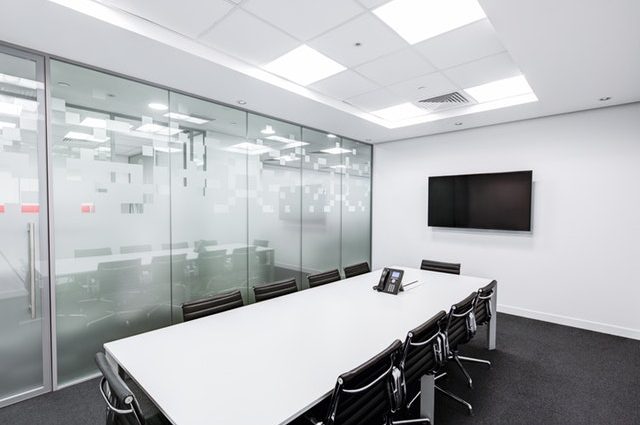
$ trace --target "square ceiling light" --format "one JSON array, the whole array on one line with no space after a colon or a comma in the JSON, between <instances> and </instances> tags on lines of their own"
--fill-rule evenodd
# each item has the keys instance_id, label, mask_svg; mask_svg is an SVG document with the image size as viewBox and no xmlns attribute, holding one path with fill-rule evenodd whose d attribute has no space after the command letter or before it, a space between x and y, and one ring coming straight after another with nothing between
<instances>
[{"instance_id":1,"label":"square ceiling light","mask_svg":"<svg viewBox=\"0 0 640 425\"><path fill-rule=\"evenodd\" d=\"M248 142L243 142L228 147L226 150L231 152L252 155L258 155L266 153L271 151L271 148L260 144L256 144Z\"/></svg>"},{"instance_id":2,"label":"square ceiling light","mask_svg":"<svg viewBox=\"0 0 640 425\"><path fill-rule=\"evenodd\" d=\"M465 89L464 91L474 98L479 103L484 103L516 96L533 93L533 91L529 85L524 75L519 75L519 76L503 79L477 86Z\"/></svg>"},{"instance_id":3,"label":"square ceiling light","mask_svg":"<svg viewBox=\"0 0 640 425\"><path fill-rule=\"evenodd\" d=\"M477 0L394 0L372 11L377 16L394 30L410 44L414 44L487 17Z\"/></svg>"},{"instance_id":4,"label":"square ceiling light","mask_svg":"<svg viewBox=\"0 0 640 425\"><path fill-rule=\"evenodd\" d=\"M390 107L371 112L373 114L377 116L386 120L393 121L400 121L418 116L427 114L428 111L408 102Z\"/></svg>"},{"instance_id":5,"label":"square ceiling light","mask_svg":"<svg viewBox=\"0 0 640 425\"><path fill-rule=\"evenodd\" d=\"M264 69L274 74L278 75L303 86L306 86L340 72L346 69L345 67L317 51L306 45L302 45L291 51L263 66Z\"/></svg>"}]
</instances>

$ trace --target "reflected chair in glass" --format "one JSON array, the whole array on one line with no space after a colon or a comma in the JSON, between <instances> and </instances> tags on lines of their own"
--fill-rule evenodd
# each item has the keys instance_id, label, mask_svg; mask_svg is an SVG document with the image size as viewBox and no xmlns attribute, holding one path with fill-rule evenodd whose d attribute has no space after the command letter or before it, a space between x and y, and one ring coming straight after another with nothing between
<instances>
[{"instance_id":1,"label":"reflected chair in glass","mask_svg":"<svg viewBox=\"0 0 640 425\"><path fill-rule=\"evenodd\" d=\"M160 246L162 250L179 249L186 249L189 247L188 242L177 242L175 243L164 243Z\"/></svg>"},{"instance_id":2,"label":"reflected chair in glass","mask_svg":"<svg viewBox=\"0 0 640 425\"><path fill-rule=\"evenodd\" d=\"M304 416L304 420L315 425L356 425L373 424L378 425L411 424L430 424L429 420L424 418L393 421L392 416L397 408L402 387L398 385L397 378L399 371L396 367L396 363L402 348L402 343L397 339L387 348L363 364L348 372L341 374L338 378L325 413L315 409ZM324 415L322 420L315 419L314 411ZM302 424L303 420L298 420L295 424Z\"/></svg>"},{"instance_id":3,"label":"reflected chair in glass","mask_svg":"<svg viewBox=\"0 0 640 425\"><path fill-rule=\"evenodd\" d=\"M269 240L255 239L254 238L253 245L263 247L269 247Z\"/></svg>"},{"instance_id":4,"label":"reflected chair in glass","mask_svg":"<svg viewBox=\"0 0 640 425\"><path fill-rule=\"evenodd\" d=\"M475 336L476 330L475 314L474 311L477 297L477 293L474 292L458 303L452 306L447 316L444 333L446 337L446 349L448 361L453 359L467 380L468 386L473 388L473 381L465 367L462 364L458 352L459 346L467 343ZM471 414L472 410L471 405L465 401L455 399L460 403L465 405Z\"/></svg>"},{"instance_id":5,"label":"reflected chair in glass","mask_svg":"<svg viewBox=\"0 0 640 425\"><path fill-rule=\"evenodd\" d=\"M194 241L194 251L196 252L200 252L206 250L206 247L213 246L217 246L218 244L217 240L196 240L198 241Z\"/></svg>"},{"instance_id":6,"label":"reflected chair in glass","mask_svg":"<svg viewBox=\"0 0 640 425\"><path fill-rule=\"evenodd\" d=\"M227 265L227 257L226 250L222 249L220 250L206 250L199 252L196 262L197 268L197 278L193 281L189 282L189 287L187 292L189 300L204 298L207 294L217 293L223 290L230 289L228 282L230 274Z\"/></svg>"},{"instance_id":7,"label":"reflected chair in glass","mask_svg":"<svg viewBox=\"0 0 640 425\"><path fill-rule=\"evenodd\" d=\"M186 291L186 270L187 266L186 259L187 254L178 254L176 255L165 255L153 257L149 268L150 274L149 284L150 292L149 296L153 301L154 306L149 313L150 318L163 318L170 317L170 311L172 308L172 303L179 305L184 301L184 295Z\"/></svg>"},{"instance_id":8,"label":"reflected chair in glass","mask_svg":"<svg viewBox=\"0 0 640 425\"><path fill-rule=\"evenodd\" d=\"M111 304L111 310L110 315L115 315L122 316L124 322L142 318L145 307L152 303L148 300L142 284L142 273L141 258L133 259L98 263L97 276L98 290L101 299L108 300Z\"/></svg>"},{"instance_id":9,"label":"reflected chair in glass","mask_svg":"<svg viewBox=\"0 0 640 425\"><path fill-rule=\"evenodd\" d=\"M234 284L238 287L247 286L247 276L248 278L248 286L258 283L258 272L249 264L254 264L258 262L258 259L256 255L257 250L257 246L249 246L247 247L237 248L232 251L231 260L232 277ZM252 261L248 261L250 257Z\"/></svg>"},{"instance_id":10,"label":"reflected chair in glass","mask_svg":"<svg viewBox=\"0 0 640 425\"><path fill-rule=\"evenodd\" d=\"M450 263L431 260L423 259L421 263L420 269L424 270L437 272L460 275L461 264L457 263Z\"/></svg>"},{"instance_id":11,"label":"reflected chair in glass","mask_svg":"<svg viewBox=\"0 0 640 425\"><path fill-rule=\"evenodd\" d=\"M266 284L253 287L255 299L256 302L264 301L270 299L296 292L298 290L295 277L288 279Z\"/></svg>"},{"instance_id":12,"label":"reflected chair in glass","mask_svg":"<svg viewBox=\"0 0 640 425\"><path fill-rule=\"evenodd\" d=\"M341 280L341 277L338 269L328 271L324 272L310 275L308 277L309 287L312 288L327 284Z\"/></svg>"},{"instance_id":13,"label":"reflected chair in glass","mask_svg":"<svg viewBox=\"0 0 640 425\"><path fill-rule=\"evenodd\" d=\"M102 352L95 354L95 362L102 375L99 385L99 390L102 397L106 404L106 425L171 425L170 421L159 412L153 415L145 416L134 394L124 381L113 369Z\"/></svg>"},{"instance_id":14,"label":"reflected chair in glass","mask_svg":"<svg viewBox=\"0 0 640 425\"><path fill-rule=\"evenodd\" d=\"M364 263L360 263L350 266L344 267L344 270L345 278L348 278L356 276L363 274L368 273L371 271L368 263L366 262L362 262Z\"/></svg>"},{"instance_id":15,"label":"reflected chair in glass","mask_svg":"<svg viewBox=\"0 0 640 425\"><path fill-rule=\"evenodd\" d=\"M74 249L74 257L77 258L87 257L102 256L107 256L112 255L112 250L108 247L103 248L81 249Z\"/></svg>"},{"instance_id":16,"label":"reflected chair in glass","mask_svg":"<svg viewBox=\"0 0 640 425\"><path fill-rule=\"evenodd\" d=\"M216 295L212 297L188 302L182 304L183 319L185 322L212 315L240 307L244 305L240 290L234 290L234 291L222 293Z\"/></svg>"},{"instance_id":17,"label":"reflected chair in glass","mask_svg":"<svg viewBox=\"0 0 640 425\"><path fill-rule=\"evenodd\" d=\"M152 245L148 244L143 244L145 245L138 245L124 246L120 247L120 253L122 254L135 253L144 252L148 252L152 251Z\"/></svg>"}]
</instances>

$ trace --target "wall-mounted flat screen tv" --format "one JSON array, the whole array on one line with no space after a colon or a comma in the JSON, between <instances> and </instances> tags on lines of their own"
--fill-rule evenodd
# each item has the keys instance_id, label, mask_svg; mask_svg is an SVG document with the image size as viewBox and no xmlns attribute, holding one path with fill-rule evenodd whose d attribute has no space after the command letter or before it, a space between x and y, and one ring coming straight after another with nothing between
<instances>
[{"instance_id":1,"label":"wall-mounted flat screen tv","mask_svg":"<svg viewBox=\"0 0 640 425\"><path fill-rule=\"evenodd\" d=\"M531 231L532 177L532 171L518 171L499 173L443 176L429 177L428 210L428 225L434 227L490 229L502 230Z\"/></svg>"}]
</instances>

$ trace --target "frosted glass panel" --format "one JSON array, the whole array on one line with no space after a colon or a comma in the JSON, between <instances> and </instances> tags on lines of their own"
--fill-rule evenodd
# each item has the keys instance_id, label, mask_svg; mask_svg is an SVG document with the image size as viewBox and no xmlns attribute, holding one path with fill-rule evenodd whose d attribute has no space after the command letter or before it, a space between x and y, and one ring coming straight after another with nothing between
<instances>
[{"instance_id":1,"label":"frosted glass panel","mask_svg":"<svg viewBox=\"0 0 640 425\"><path fill-rule=\"evenodd\" d=\"M371 221L371 175L372 149L370 145L346 139L342 139L342 145L348 152L342 153L342 193L343 197L342 208L342 241L342 263L343 267L367 261L371 267L371 237L370 233Z\"/></svg>"},{"instance_id":2,"label":"frosted glass panel","mask_svg":"<svg viewBox=\"0 0 640 425\"><path fill-rule=\"evenodd\" d=\"M169 261L171 255L192 255L187 249L173 251L162 245L170 241L170 157L179 144L180 134L171 127L166 115L169 98L167 91L61 62L51 61L52 87L53 208L55 215L55 278L58 376L61 384L80 378L94 372L93 354L101 350L104 342L151 330L171 323L171 283Z\"/></svg>"},{"instance_id":3,"label":"frosted glass panel","mask_svg":"<svg viewBox=\"0 0 640 425\"><path fill-rule=\"evenodd\" d=\"M301 128L295 125L260 116L249 114L248 131L248 142L264 148L254 148L258 153L248 155L249 185L249 243L256 247L256 254L249 258L249 280L251 301L253 299L253 285L291 278L296 279L300 288L302 283L300 259L301 215L301 165L305 151L305 146L301 140Z\"/></svg>"},{"instance_id":4,"label":"frosted glass panel","mask_svg":"<svg viewBox=\"0 0 640 425\"><path fill-rule=\"evenodd\" d=\"M247 155L244 147L246 128L246 113L237 110L176 93L171 93L171 112L172 126L180 129L176 151L171 154L172 231L171 238L173 244L189 245L195 256L195 260L186 262L186 273L174 277L173 288L175 312L174 321L182 321L180 306L183 302L202 298L222 292L239 289L247 301L247 268L248 258L255 254L255 248L247 245ZM176 259L173 268L182 270L185 259Z\"/></svg>"},{"instance_id":5,"label":"frosted glass panel","mask_svg":"<svg viewBox=\"0 0 640 425\"><path fill-rule=\"evenodd\" d=\"M302 166L301 216L302 222L302 268L305 275L341 268L340 242L341 236L341 205L342 189L341 185L342 171L342 154L343 150L340 139L330 134L303 128L302 139L306 143ZM308 283L305 277L303 287L308 287Z\"/></svg>"},{"instance_id":6,"label":"frosted glass panel","mask_svg":"<svg viewBox=\"0 0 640 425\"><path fill-rule=\"evenodd\" d=\"M44 123L42 118L44 113L44 86L36 62L0 52L0 401L15 395L43 387L43 331L48 332L48 321L43 319L41 297L41 289L48 285L47 277L46 200L45 180L39 172L44 164ZM33 225L32 245L28 225ZM36 280L31 288L31 276ZM31 305L33 290L35 305ZM33 258L28 254L33 247Z\"/></svg>"}]
</instances>

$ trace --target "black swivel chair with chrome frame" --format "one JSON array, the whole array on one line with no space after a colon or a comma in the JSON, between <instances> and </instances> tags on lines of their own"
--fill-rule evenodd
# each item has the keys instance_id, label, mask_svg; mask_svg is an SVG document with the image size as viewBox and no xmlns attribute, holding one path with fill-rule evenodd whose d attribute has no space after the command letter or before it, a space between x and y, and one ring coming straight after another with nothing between
<instances>
[{"instance_id":1,"label":"black swivel chair with chrome frame","mask_svg":"<svg viewBox=\"0 0 640 425\"><path fill-rule=\"evenodd\" d=\"M244 305L241 292L240 290L233 290L235 291L221 293L211 297L187 302L182 305L183 318L184 322L219 313L240 307Z\"/></svg>"},{"instance_id":2,"label":"black swivel chair with chrome frame","mask_svg":"<svg viewBox=\"0 0 640 425\"><path fill-rule=\"evenodd\" d=\"M150 416L145 416L142 411L136 397L120 376L116 373L108 362L105 355L100 352L95 355L96 363L102 375L99 387L100 392L106 404L106 425L170 425L170 421L168 420L160 413Z\"/></svg>"},{"instance_id":3,"label":"black swivel chair with chrome frame","mask_svg":"<svg viewBox=\"0 0 640 425\"><path fill-rule=\"evenodd\" d=\"M497 283L498 282L494 280L484 287L478 290L474 310L476 326L481 326L488 325L492 318L495 312L492 311L492 306L491 301L494 296ZM459 360L474 363L485 364L490 368L492 364L490 361L482 359L463 356L458 356Z\"/></svg>"},{"instance_id":4,"label":"black swivel chair with chrome frame","mask_svg":"<svg viewBox=\"0 0 640 425\"><path fill-rule=\"evenodd\" d=\"M424 259L421 261L421 265L420 269L423 270L460 275L461 263L450 263L431 260Z\"/></svg>"},{"instance_id":5,"label":"black swivel chair with chrome frame","mask_svg":"<svg viewBox=\"0 0 640 425\"><path fill-rule=\"evenodd\" d=\"M348 278L371 272L368 262L364 262L353 265L344 267L345 278Z\"/></svg>"},{"instance_id":6,"label":"black swivel chair with chrome frame","mask_svg":"<svg viewBox=\"0 0 640 425\"><path fill-rule=\"evenodd\" d=\"M458 351L458 347L468 342L475 336L476 330L475 312L474 311L477 298L477 293L474 292L458 303L453 305L448 313L447 324L445 330L448 359L453 359L468 381L468 387L473 388L473 381L466 369L462 364Z\"/></svg>"},{"instance_id":7,"label":"black swivel chair with chrome frame","mask_svg":"<svg viewBox=\"0 0 640 425\"><path fill-rule=\"evenodd\" d=\"M394 383L398 370L395 366L403 344L398 339L382 352L358 367L339 376L331 397L328 409L323 420L319 421L307 415L304 419L316 425L362 425L366 424L385 425L416 424L430 424L429 419L416 419L393 421L391 416L397 405L398 392L403 389Z\"/></svg>"},{"instance_id":8,"label":"black swivel chair with chrome frame","mask_svg":"<svg viewBox=\"0 0 640 425\"><path fill-rule=\"evenodd\" d=\"M267 284L259 285L253 287L255 299L256 302L264 301L270 299L285 295L296 292L298 291L296 280L294 277L289 279L283 280Z\"/></svg>"}]
</instances>

